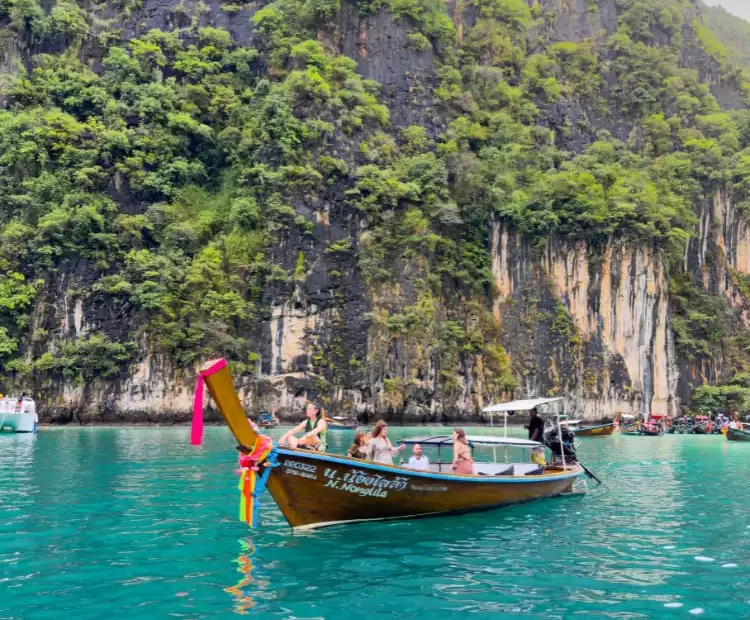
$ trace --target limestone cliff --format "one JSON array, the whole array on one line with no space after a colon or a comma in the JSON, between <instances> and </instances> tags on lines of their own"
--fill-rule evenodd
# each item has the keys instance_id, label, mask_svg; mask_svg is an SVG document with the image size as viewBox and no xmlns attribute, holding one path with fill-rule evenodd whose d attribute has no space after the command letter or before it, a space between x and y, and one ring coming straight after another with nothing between
<instances>
[{"instance_id":1,"label":"limestone cliff","mask_svg":"<svg viewBox=\"0 0 750 620\"><path fill-rule=\"evenodd\" d=\"M514 231L495 225L493 236L494 273L498 290L495 311L504 328L506 348L514 360L524 359L526 366L524 387L527 394L565 393L572 411L588 418L614 417L617 412L639 414L646 410L674 416L679 406L676 390L679 372L669 320L669 293L663 256L657 249L616 241L594 249L582 242L572 245L552 238L536 260L532 259L528 246ZM530 315L534 318L532 322L523 321Z\"/></svg>"},{"instance_id":2,"label":"limestone cliff","mask_svg":"<svg viewBox=\"0 0 750 620\"><path fill-rule=\"evenodd\" d=\"M712 47L700 24L700 4L691 0L660 0L656 5L628 0L487 0L442 2L283 0L229 4L217 0L78 4L67 1L0 10L0 103L9 138L0 145L3 180L4 270L30 289L6 303L0 286L0 344L6 390L25 389L38 397L42 419L63 422L187 421L197 368L206 356L227 355L249 413L276 409L283 418L297 418L303 399L315 397L333 414L382 415L399 421L478 420L480 408L498 399L564 394L566 412L589 419L653 412L676 416L690 401L692 387L722 380L746 366L743 337L750 326L750 227L743 184L748 131L738 110L746 107L742 73ZM106 145L92 157L83 148L106 125ZM70 167L65 191L57 191L49 179ZM40 109L53 110L38 129L28 119ZM50 144L33 152L29 138L49 137ZM166 112L158 106L179 91L181 100ZM149 134L165 128L164 145ZM75 199L78 184L90 194Z\"/></svg>"}]
</instances>

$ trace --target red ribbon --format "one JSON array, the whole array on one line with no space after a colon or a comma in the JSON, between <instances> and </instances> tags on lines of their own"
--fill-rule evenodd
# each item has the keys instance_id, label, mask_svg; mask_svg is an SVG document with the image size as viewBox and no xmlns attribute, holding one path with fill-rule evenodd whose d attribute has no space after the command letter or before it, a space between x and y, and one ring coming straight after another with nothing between
<instances>
[{"instance_id":1,"label":"red ribbon","mask_svg":"<svg viewBox=\"0 0 750 620\"><path fill-rule=\"evenodd\" d=\"M196 383L193 406L193 414L191 428L191 445L201 445L204 425L203 422L203 405L204 383L204 378L211 375L228 366L226 360L222 358L205 370L199 372Z\"/></svg>"}]
</instances>

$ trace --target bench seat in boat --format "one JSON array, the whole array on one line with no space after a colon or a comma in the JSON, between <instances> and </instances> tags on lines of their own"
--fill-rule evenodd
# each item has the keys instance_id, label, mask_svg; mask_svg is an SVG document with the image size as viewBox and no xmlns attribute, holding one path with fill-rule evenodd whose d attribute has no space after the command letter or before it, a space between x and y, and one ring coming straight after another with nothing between
<instances>
[{"instance_id":1,"label":"bench seat in boat","mask_svg":"<svg viewBox=\"0 0 750 620\"><path fill-rule=\"evenodd\" d=\"M474 475L486 475L490 476L501 475L513 475L517 476L528 475L537 475L544 472L544 468L532 463L514 463L510 464L502 463L474 463ZM451 473L451 463L446 462L430 463L430 471L437 473Z\"/></svg>"}]
</instances>

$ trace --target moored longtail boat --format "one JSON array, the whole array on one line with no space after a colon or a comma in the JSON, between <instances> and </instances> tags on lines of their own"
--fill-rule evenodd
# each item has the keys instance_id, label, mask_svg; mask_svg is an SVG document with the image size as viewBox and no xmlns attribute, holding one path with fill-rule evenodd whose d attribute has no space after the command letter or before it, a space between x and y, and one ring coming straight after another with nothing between
<instances>
[{"instance_id":1,"label":"moored longtail boat","mask_svg":"<svg viewBox=\"0 0 750 620\"><path fill-rule=\"evenodd\" d=\"M708 435L713 434L713 424L708 416L700 415L695 417L694 427L693 431L695 434Z\"/></svg>"},{"instance_id":2,"label":"moored longtail boat","mask_svg":"<svg viewBox=\"0 0 750 620\"><path fill-rule=\"evenodd\" d=\"M588 436L607 436L611 435L615 432L616 426L614 423L610 423L590 427L574 428L572 430L576 437Z\"/></svg>"},{"instance_id":3,"label":"moored longtail boat","mask_svg":"<svg viewBox=\"0 0 750 620\"><path fill-rule=\"evenodd\" d=\"M325 419L326 421L328 430L353 430L357 428L357 420L354 418L347 418L339 416L335 416L332 418L328 418L327 415Z\"/></svg>"},{"instance_id":4,"label":"moored longtail boat","mask_svg":"<svg viewBox=\"0 0 750 620\"><path fill-rule=\"evenodd\" d=\"M742 425L742 428L734 428L728 427L726 431L726 437L728 441L750 442L750 427L747 425Z\"/></svg>"},{"instance_id":5,"label":"moored longtail boat","mask_svg":"<svg viewBox=\"0 0 750 620\"><path fill-rule=\"evenodd\" d=\"M560 495L572 491L574 482L585 474L583 468L575 462L563 467L538 468L524 475L466 475L412 470L324 453L278 447L249 424L234 387L225 360L208 362L200 374L194 409L192 443L199 443L202 424L202 380L208 387L211 395L239 444L241 471L241 517L253 526L257 517L258 496L265 486L292 528L311 528L364 521L411 518L491 509L512 504Z\"/></svg>"}]
</instances>

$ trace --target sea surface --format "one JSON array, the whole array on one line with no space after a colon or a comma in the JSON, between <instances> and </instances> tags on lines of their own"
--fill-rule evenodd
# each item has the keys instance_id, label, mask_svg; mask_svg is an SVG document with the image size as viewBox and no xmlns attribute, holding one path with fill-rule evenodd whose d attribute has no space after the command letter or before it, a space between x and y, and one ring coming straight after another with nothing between
<instances>
[{"instance_id":1,"label":"sea surface","mask_svg":"<svg viewBox=\"0 0 750 620\"><path fill-rule=\"evenodd\" d=\"M564 497L473 515L346 526L293 535L269 496L264 494L260 531L254 532L239 520L235 444L226 428L207 428L204 447L190 447L188 428L53 428L30 435L0 435L0 619L88 618L231 618L240 613L266 619L522 618L531 619L750 618L750 444L730 443L720 436L693 436L582 438L579 456L604 482L584 495ZM351 439L351 431L332 431L332 451L343 452ZM424 433L425 429L390 428L391 438Z\"/></svg>"}]
</instances>

